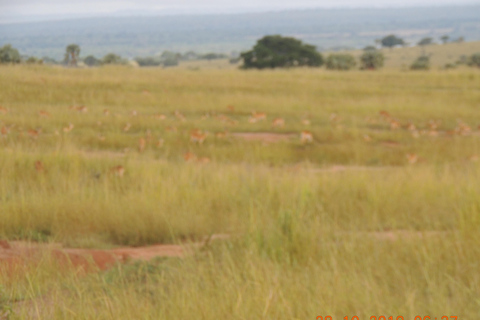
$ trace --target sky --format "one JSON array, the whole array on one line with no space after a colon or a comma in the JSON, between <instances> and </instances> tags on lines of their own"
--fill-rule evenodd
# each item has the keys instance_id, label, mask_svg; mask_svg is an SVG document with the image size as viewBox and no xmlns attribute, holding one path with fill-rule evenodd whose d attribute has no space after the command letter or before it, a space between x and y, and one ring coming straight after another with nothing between
<instances>
[{"instance_id":1,"label":"sky","mask_svg":"<svg viewBox=\"0 0 480 320\"><path fill-rule=\"evenodd\" d=\"M0 19L4 21L29 20L30 19L37 20L42 17L47 20L51 18L62 18L86 16L161 14L183 14L228 13L265 11L289 9L324 8L387 7L456 5L469 4L480 4L480 0L356 0L261 0L166 0L0 0Z\"/></svg>"}]
</instances>

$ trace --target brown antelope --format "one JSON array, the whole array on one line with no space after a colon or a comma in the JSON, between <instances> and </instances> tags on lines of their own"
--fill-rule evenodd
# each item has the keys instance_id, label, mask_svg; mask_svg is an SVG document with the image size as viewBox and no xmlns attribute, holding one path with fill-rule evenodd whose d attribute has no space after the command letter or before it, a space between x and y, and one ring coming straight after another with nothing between
<instances>
[{"instance_id":1,"label":"brown antelope","mask_svg":"<svg viewBox=\"0 0 480 320\"><path fill-rule=\"evenodd\" d=\"M190 162L196 160L197 158L195 154L191 152L186 152L183 156L183 157L186 162Z\"/></svg>"},{"instance_id":2,"label":"brown antelope","mask_svg":"<svg viewBox=\"0 0 480 320\"><path fill-rule=\"evenodd\" d=\"M144 151L146 146L146 142L145 137L144 139L143 137L139 139L139 147L138 145L139 152L143 152Z\"/></svg>"},{"instance_id":3,"label":"brown antelope","mask_svg":"<svg viewBox=\"0 0 480 320\"><path fill-rule=\"evenodd\" d=\"M41 131L40 129L34 130L36 129L30 129L29 128L28 133L32 139L37 139L39 136Z\"/></svg>"},{"instance_id":4,"label":"brown antelope","mask_svg":"<svg viewBox=\"0 0 480 320\"><path fill-rule=\"evenodd\" d=\"M467 159L472 162L477 162L479 160L479 156L475 154L473 155L472 155Z\"/></svg>"},{"instance_id":5,"label":"brown antelope","mask_svg":"<svg viewBox=\"0 0 480 320\"><path fill-rule=\"evenodd\" d=\"M312 122L308 119L302 119L301 122L304 126L309 126L311 123Z\"/></svg>"},{"instance_id":6,"label":"brown antelope","mask_svg":"<svg viewBox=\"0 0 480 320\"><path fill-rule=\"evenodd\" d=\"M157 114L153 116L155 117L153 118L160 120L165 120L166 118L167 117L163 114Z\"/></svg>"},{"instance_id":7,"label":"brown antelope","mask_svg":"<svg viewBox=\"0 0 480 320\"><path fill-rule=\"evenodd\" d=\"M252 112L252 116L249 118L249 122L252 123L256 123L258 121L265 120L266 118L266 113L262 112Z\"/></svg>"},{"instance_id":8,"label":"brown antelope","mask_svg":"<svg viewBox=\"0 0 480 320\"><path fill-rule=\"evenodd\" d=\"M285 125L285 120L282 118L275 118L272 123L272 126L275 127L284 127Z\"/></svg>"},{"instance_id":9,"label":"brown antelope","mask_svg":"<svg viewBox=\"0 0 480 320\"><path fill-rule=\"evenodd\" d=\"M105 141L106 138L104 138L106 137L100 134L99 136L98 134L98 139L101 141Z\"/></svg>"},{"instance_id":10,"label":"brown antelope","mask_svg":"<svg viewBox=\"0 0 480 320\"><path fill-rule=\"evenodd\" d=\"M437 130L438 128L441 123L441 121L437 120L437 121L432 119L427 123L427 127L428 126L430 130Z\"/></svg>"},{"instance_id":11,"label":"brown antelope","mask_svg":"<svg viewBox=\"0 0 480 320\"><path fill-rule=\"evenodd\" d=\"M200 157L202 158L197 158L196 162L198 163L202 163L203 164L208 163L210 162L210 158L206 157Z\"/></svg>"},{"instance_id":12,"label":"brown antelope","mask_svg":"<svg viewBox=\"0 0 480 320\"><path fill-rule=\"evenodd\" d=\"M191 131L190 137L190 141L193 143L203 144L203 143L207 136L207 133L203 133L203 132L197 129L195 129Z\"/></svg>"},{"instance_id":13,"label":"brown antelope","mask_svg":"<svg viewBox=\"0 0 480 320\"><path fill-rule=\"evenodd\" d=\"M110 169L110 172L116 176L121 177L123 177L125 172L125 169L121 164Z\"/></svg>"},{"instance_id":14,"label":"brown antelope","mask_svg":"<svg viewBox=\"0 0 480 320\"><path fill-rule=\"evenodd\" d=\"M1 132L2 136L5 136L9 134L10 130L8 127L4 126L3 125L1 129L0 130L0 134Z\"/></svg>"},{"instance_id":15,"label":"brown antelope","mask_svg":"<svg viewBox=\"0 0 480 320\"><path fill-rule=\"evenodd\" d=\"M409 153L406 155L408 163L410 164L414 164L418 161L418 157L417 154L411 153Z\"/></svg>"},{"instance_id":16,"label":"brown antelope","mask_svg":"<svg viewBox=\"0 0 480 320\"><path fill-rule=\"evenodd\" d=\"M174 112L175 117L179 120L183 122L184 121L186 120L185 116L177 110L177 111Z\"/></svg>"},{"instance_id":17,"label":"brown antelope","mask_svg":"<svg viewBox=\"0 0 480 320\"><path fill-rule=\"evenodd\" d=\"M222 132L217 132L215 133L215 137L221 139L226 138L226 137L228 134L228 132L226 131L220 131Z\"/></svg>"},{"instance_id":18,"label":"brown antelope","mask_svg":"<svg viewBox=\"0 0 480 320\"><path fill-rule=\"evenodd\" d=\"M71 106L70 109L75 110L82 113L86 113L88 110L88 108L87 107L82 105L83 106Z\"/></svg>"},{"instance_id":19,"label":"brown antelope","mask_svg":"<svg viewBox=\"0 0 480 320\"><path fill-rule=\"evenodd\" d=\"M8 113L8 111L5 107L1 106L0 107L0 113L4 114Z\"/></svg>"},{"instance_id":20,"label":"brown antelope","mask_svg":"<svg viewBox=\"0 0 480 320\"><path fill-rule=\"evenodd\" d=\"M407 125L407 130L411 131L412 132L417 130L416 126L411 122L410 121Z\"/></svg>"},{"instance_id":21,"label":"brown antelope","mask_svg":"<svg viewBox=\"0 0 480 320\"><path fill-rule=\"evenodd\" d=\"M363 137L364 141L366 142L370 142L372 139L368 134L364 134Z\"/></svg>"},{"instance_id":22,"label":"brown antelope","mask_svg":"<svg viewBox=\"0 0 480 320\"><path fill-rule=\"evenodd\" d=\"M108 109L104 109L103 112L104 116L109 116L110 115L110 111Z\"/></svg>"},{"instance_id":23,"label":"brown antelope","mask_svg":"<svg viewBox=\"0 0 480 320\"><path fill-rule=\"evenodd\" d=\"M380 116L384 118L384 119L388 119L391 118L391 115L386 111L383 110L379 112Z\"/></svg>"},{"instance_id":24,"label":"brown antelope","mask_svg":"<svg viewBox=\"0 0 480 320\"><path fill-rule=\"evenodd\" d=\"M390 128L393 130L399 129L401 126L400 122L394 119L390 119Z\"/></svg>"},{"instance_id":25,"label":"brown antelope","mask_svg":"<svg viewBox=\"0 0 480 320\"><path fill-rule=\"evenodd\" d=\"M43 163L40 161L36 161L34 165L35 165L35 168L38 173L42 173L46 171L45 170Z\"/></svg>"},{"instance_id":26,"label":"brown antelope","mask_svg":"<svg viewBox=\"0 0 480 320\"><path fill-rule=\"evenodd\" d=\"M45 118L46 118L50 117L50 113L46 111L42 110L39 111L39 116Z\"/></svg>"},{"instance_id":27,"label":"brown antelope","mask_svg":"<svg viewBox=\"0 0 480 320\"><path fill-rule=\"evenodd\" d=\"M123 128L124 133L125 132L128 132L130 130L131 126L130 122L129 124L128 122Z\"/></svg>"},{"instance_id":28,"label":"brown antelope","mask_svg":"<svg viewBox=\"0 0 480 320\"><path fill-rule=\"evenodd\" d=\"M131 111L130 115L133 116L137 116L137 112L138 111L134 110L132 111Z\"/></svg>"},{"instance_id":29,"label":"brown antelope","mask_svg":"<svg viewBox=\"0 0 480 320\"><path fill-rule=\"evenodd\" d=\"M227 108L228 111L233 112L235 111L235 107L232 105L228 105Z\"/></svg>"},{"instance_id":30,"label":"brown antelope","mask_svg":"<svg viewBox=\"0 0 480 320\"><path fill-rule=\"evenodd\" d=\"M74 127L75 126L71 123L70 122L69 126L63 128L63 130L65 133L69 133Z\"/></svg>"},{"instance_id":31,"label":"brown antelope","mask_svg":"<svg viewBox=\"0 0 480 320\"><path fill-rule=\"evenodd\" d=\"M306 143L313 142L313 136L311 132L306 130L303 130L300 135L300 139L302 143Z\"/></svg>"}]
</instances>

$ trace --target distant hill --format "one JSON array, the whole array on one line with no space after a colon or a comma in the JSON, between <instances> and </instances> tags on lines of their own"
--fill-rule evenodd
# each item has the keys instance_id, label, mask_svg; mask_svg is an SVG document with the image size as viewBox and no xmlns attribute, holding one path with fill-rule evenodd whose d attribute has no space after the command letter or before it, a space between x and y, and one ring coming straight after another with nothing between
<instances>
[{"instance_id":1,"label":"distant hill","mask_svg":"<svg viewBox=\"0 0 480 320\"><path fill-rule=\"evenodd\" d=\"M245 50L251 47L257 39L267 34L278 34L294 36L315 45L321 50L327 50L347 48L361 48L390 33L394 33L413 43L426 36L437 39L443 35L448 35L452 38L463 37L469 41L480 40L480 5L475 6L404 8L380 9L323 9L223 15L196 15L93 18L45 22L0 24L0 45L10 43L23 54L41 57L48 56L58 59L62 58L66 45L77 42L82 48L81 56L92 54L98 56L113 52L125 57L146 56L160 54L163 50L208 52L213 51L226 53Z\"/></svg>"}]
</instances>

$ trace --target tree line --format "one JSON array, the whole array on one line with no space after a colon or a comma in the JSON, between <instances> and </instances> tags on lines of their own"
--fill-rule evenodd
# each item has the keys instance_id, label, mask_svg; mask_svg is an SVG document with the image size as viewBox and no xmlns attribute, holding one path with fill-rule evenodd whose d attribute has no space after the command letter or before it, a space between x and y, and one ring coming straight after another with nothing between
<instances>
[{"instance_id":1,"label":"tree line","mask_svg":"<svg viewBox=\"0 0 480 320\"><path fill-rule=\"evenodd\" d=\"M220 53L213 53L199 54L193 51L189 51L183 54L171 51L165 51L158 56L144 57L138 57L132 60L140 66L161 66L166 67L178 65L180 61L195 60L209 60L229 58L233 64L243 61L241 68L246 69L288 68L305 66L310 67L320 67L324 65L329 70L349 70L355 68L358 64L361 70L374 70L382 67L385 59L384 54L376 47L392 48L398 46L405 46L409 44L401 38L391 34L375 41L375 45L370 45L364 48L358 62L353 55L346 53L333 53L324 58L314 45L304 44L301 40L290 37L284 37L280 35L269 35L259 39L253 49L239 54L233 52L230 56ZM69 66L78 66L80 62L90 67L117 64L126 64L131 62L111 52L100 59L92 55L80 59L81 48L76 44L71 44L66 47L63 64ZM17 49L13 48L9 43L0 48L0 63L6 64L25 63L59 63L48 57L41 59L33 57L22 57ZM432 37L427 37L422 39L416 44L422 48L422 54L411 64L410 68L416 70L430 68L430 58L425 52L424 47L435 43ZM457 63L480 67L480 52L467 57L462 56ZM439 38L443 44L449 42L464 42L463 37L450 41L449 36L445 35ZM448 63L445 68L456 67Z\"/></svg>"}]
</instances>

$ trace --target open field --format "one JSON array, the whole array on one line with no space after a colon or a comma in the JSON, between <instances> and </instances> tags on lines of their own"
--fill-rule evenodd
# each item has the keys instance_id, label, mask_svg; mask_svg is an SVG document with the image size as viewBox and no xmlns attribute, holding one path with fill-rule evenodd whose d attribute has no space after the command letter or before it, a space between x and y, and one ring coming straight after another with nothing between
<instances>
[{"instance_id":1,"label":"open field","mask_svg":"<svg viewBox=\"0 0 480 320\"><path fill-rule=\"evenodd\" d=\"M102 271L84 274L78 267L61 265L48 250L33 263L0 264L0 318L23 319L276 319L314 319L319 315L342 319L356 315L363 319L382 315L402 318L456 316L460 319L475 319L479 317L480 195L480 71L473 69L421 72L386 70L378 72L331 72L307 69L266 71L112 68L70 69L35 66L1 66L0 77L0 239L29 241L72 248L120 250L127 246L181 244L187 253L138 262L132 254L125 257L126 262ZM215 241L204 241L213 234L231 235Z\"/></svg>"}]
</instances>

